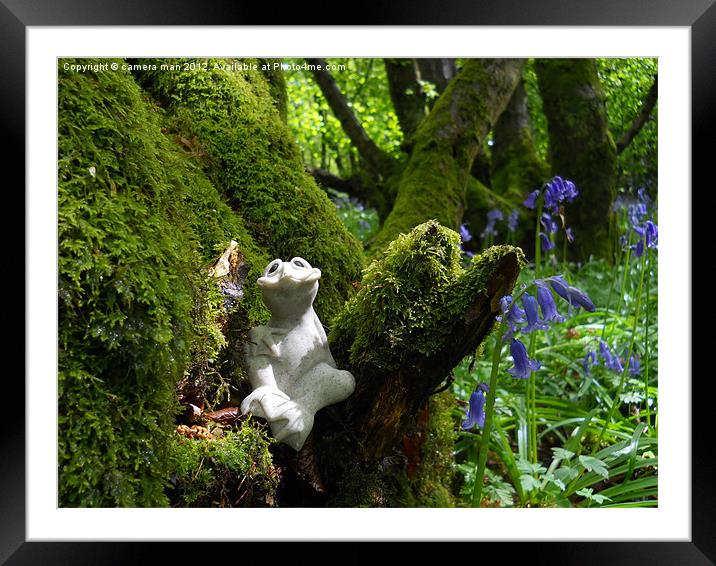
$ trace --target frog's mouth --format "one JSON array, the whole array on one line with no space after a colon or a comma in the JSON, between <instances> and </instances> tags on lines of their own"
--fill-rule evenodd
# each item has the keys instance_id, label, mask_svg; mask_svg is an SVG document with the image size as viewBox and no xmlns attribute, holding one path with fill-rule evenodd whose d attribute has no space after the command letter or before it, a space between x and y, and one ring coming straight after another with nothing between
<instances>
[{"instance_id":1,"label":"frog's mouth","mask_svg":"<svg viewBox=\"0 0 716 566\"><path fill-rule=\"evenodd\" d=\"M297 270L293 270L289 269L281 269L281 272L270 276L263 276L257 279L258 286L262 288L278 288L290 286L305 285L313 284L320 279L322 274L320 269L316 268L312 268L308 273L304 272L298 276Z\"/></svg>"}]
</instances>

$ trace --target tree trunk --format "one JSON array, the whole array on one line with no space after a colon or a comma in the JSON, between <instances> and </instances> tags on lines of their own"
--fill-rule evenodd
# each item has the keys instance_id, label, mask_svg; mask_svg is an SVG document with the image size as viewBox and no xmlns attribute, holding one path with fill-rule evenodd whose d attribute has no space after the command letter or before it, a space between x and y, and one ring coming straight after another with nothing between
<instances>
[{"instance_id":1,"label":"tree trunk","mask_svg":"<svg viewBox=\"0 0 716 566\"><path fill-rule=\"evenodd\" d=\"M499 117L493 131L495 143L492 147L491 177L491 187L494 192L518 202L522 201L532 189L540 187L547 179L549 173L548 166L539 159L535 149L529 111L527 105L527 99L523 80L520 80L505 111Z\"/></svg>"},{"instance_id":2,"label":"tree trunk","mask_svg":"<svg viewBox=\"0 0 716 566\"><path fill-rule=\"evenodd\" d=\"M382 249L397 236L430 219L435 219L443 225L457 230L465 207L465 192L472 164L480 146L496 120L507 104L521 75L523 61L514 59L473 59L466 62L462 69L450 83L428 116L420 125L415 138L415 146L400 180L394 206L372 246L373 251Z\"/></svg>"},{"instance_id":3,"label":"tree trunk","mask_svg":"<svg viewBox=\"0 0 716 566\"><path fill-rule=\"evenodd\" d=\"M414 59L384 59L384 64L386 71L390 96L404 138L403 149L409 153L412 148L412 139L420 123L427 114L427 103L420 84L419 80L417 65Z\"/></svg>"},{"instance_id":4,"label":"tree trunk","mask_svg":"<svg viewBox=\"0 0 716 566\"><path fill-rule=\"evenodd\" d=\"M442 94L451 80L457 74L455 59L445 58L418 58L416 60L420 75L419 79L432 83L437 90L438 94Z\"/></svg>"},{"instance_id":5,"label":"tree trunk","mask_svg":"<svg viewBox=\"0 0 716 566\"><path fill-rule=\"evenodd\" d=\"M566 222L573 230L576 239L569 247L571 258L576 259L586 259L591 255L606 258L609 254L609 241L607 232L609 209L614 197L617 159L616 147L608 128L605 101L597 73L596 62L592 59L545 59L536 61L535 67L548 125L552 174L572 180L580 192L580 196L566 207Z\"/></svg>"}]
</instances>

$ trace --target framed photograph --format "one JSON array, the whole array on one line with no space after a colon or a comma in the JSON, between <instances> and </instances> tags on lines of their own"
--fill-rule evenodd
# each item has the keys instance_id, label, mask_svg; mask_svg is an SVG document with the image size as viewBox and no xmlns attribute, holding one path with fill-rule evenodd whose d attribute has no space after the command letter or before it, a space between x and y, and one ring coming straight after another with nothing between
<instances>
[{"instance_id":1,"label":"framed photograph","mask_svg":"<svg viewBox=\"0 0 716 566\"><path fill-rule=\"evenodd\" d=\"M152 2L135 9L86 3L0 1L0 43L5 72L2 113L10 147L8 165L25 173L25 384L12 398L25 412L8 430L1 473L0 558L8 563L127 563L152 542L238 542L238 554L258 559L266 546L249 542L489 542L542 564L710 564L716 561L714 495L709 443L710 383L692 377L692 251L697 198L695 178L705 174L713 114L716 12L710 0L644 5L634 2L509 4L392 5L390 11L359 10L357 25L318 24L306 7L297 20L261 22L257 6ZM298 315L272 299L272 277L300 278L303 272L314 290L302 312L312 316L311 347L302 336L277 353ZM440 409L453 433L450 490L422 478L426 439ZM517 172L528 177L528 153L541 181L504 181L496 164L508 136L507 105L514 116L540 121L528 143L520 139ZM384 391L365 377L391 365L394 350L425 384ZM583 190L569 164L579 159L610 178L611 196L569 212L573 199L599 194L598 183ZM398 289L409 286L411 263L429 244L450 258L400 300ZM234 465L248 461L244 478L206 493L190 482ZM448 317L475 272L488 299ZM589 150L560 142L562 107L574 103L561 128L589 128ZM567 380L549 401L533 383L540 367ZM554 333L571 341L568 352L531 331L564 321L564 315L578 317ZM312 375L310 391L277 378L286 363ZM603 100L625 107L619 135L609 129ZM601 209L624 222L626 237L593 220ZM174 435L168 445L145 440L167 422ZM578 287L585 280L591 297L624 300L602 310ZM496 318L506 334L496 339L477 311ZM187 545L165 545L167 561L185 559ZM432 328L420 301L445 309ZM381 383L404 383L401 371L385 370ZM167 414L168 398L179 395L183 414ZM242 351L242 366L224 351L233 340ZM360 468L350 462L358 449L373 465ZM180 463L158 483L166 457ZM163 389L142 375L169 374ZM646 315L646 347L634 339ZM357 555L369 560L376 549L359 543ZM437 408L446 391L456 399L448 410ZM244 371L244 390L225 378ZM101 365L106 388L86 367ZM201 265L209 277L181 279ZM178 312L192 313L188 327L175 321ZM535 269L528 282L512 264ZM297 545L273 545L288 558ZM237 300L254 306L234 317ZM439 175L419 171L430 158ZM194 450L196 438L207 440L206 453ZM280 301L299 296L283 285ZM510 214L530 228L509 227ZM81 308L102 303L102 316ZM389 299L380 290L399 280ZM233 73L241 79L224 85L222 76ZM237 152L231 134L247 140ZM315 356L322 370L304 370ZM451 145L444 160L434 147ZM632 151L617 170L617 155ZM244 427L249 412L260 424ZM290 184L287 194L267 188ZM107 194L89 197L95 185Z\"/></svg>"}]
</instances>

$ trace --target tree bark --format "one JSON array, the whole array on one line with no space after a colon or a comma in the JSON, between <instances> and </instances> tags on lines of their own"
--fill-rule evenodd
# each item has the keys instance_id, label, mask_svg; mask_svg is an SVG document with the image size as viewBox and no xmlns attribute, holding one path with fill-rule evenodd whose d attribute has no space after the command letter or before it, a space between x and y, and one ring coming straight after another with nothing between
<instances>
[{"instance_id":1,"label":"tree bark","mask_svg":"<svg viewBox=\"0 0 716 566\"><path fill-rule=\"evenodd\" d=\"M400 180L394 206L372 246L373 251L380 250L401 233L406 233L415 226L430 219L437 219L442 225L455 229L459 226L465 206L465 191L473 161L490 129L507 104L521 75L523 60L511 59L472 59L467 62L445 90L429 115L420 125L415 137L415 147Z\"/></svg>"},{"instance_id":2,"label":"tree bark","mask_svg":"<svg viewBox=\"0 0 716 566\"><path fill-rule=\"evenodd\" d=\"M599 81L595 59L544 59L536 61L535 67L548 125L552 174L572 180L580 192L580 196L566 207L566 222L573 230L576 239L569 247L571 258L586 260L590 255L607 258L610 249L606 221L615 190L617 154L615 145L608 128L604 94Z\"/></svg>"},{"instance_id":3,"label":"tree bark","mask_svg":"<svg viewBox=\"0 0 716 566\"><path fill-rule=\"evenodd\" d=\"M539 159L535 150L532 129L524 84L524 80L520 80L506 108L497 121L493 130L494 138L490 176L492 190L499 194L520 202L526 197L529 191L544 184L549 173L549 167Z\"/></svg>"},{"instance_id":4,"label":"tree bark","mask_svg":"<svg viewBox=\"0 0 716 566\"><path fill-rule=\"evenodd\" d=\"M404 138L403 149L409 153L412 148L412 139L420 123L427 114L427 102L420 86L417 65L415 59L384 59L384 64L386 71L390 96Z\"/></svg>"},{"instance_id":5,"label":"tree bark","mask_svg":"<svg viewBox=\"0 0 716 566\"><path fill-rule=\"evenodd\" d=\"M416 60L420 75L420 79L434 84L438 93L442 94L450 81L457 74L455 59L445 58L419 58Z\"/></svg>"},{"instance_id":6,"label":"tree bark","mask_svg":"<svg viewBox=\"0 0 716 566\"><path fill-rule=\"evenodd\" d=\"M648 93L642 104L639 112L628 130L624 132L617 142L616 147L619 155L623 152L638 134L647 122L651 113L656 105L658 98L658 75L656 75Z\"/></svg>"}]
</instances>

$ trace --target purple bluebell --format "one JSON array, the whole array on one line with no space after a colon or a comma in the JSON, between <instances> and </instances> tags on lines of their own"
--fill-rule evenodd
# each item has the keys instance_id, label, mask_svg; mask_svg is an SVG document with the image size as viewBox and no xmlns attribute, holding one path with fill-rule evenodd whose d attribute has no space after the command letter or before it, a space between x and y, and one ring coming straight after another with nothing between
<instances>
[{"instance_id":1,"label":"purple bluebell","mask_svg":"<svg viewBox=\"0 0 716 566\"><path fill-rule=\"evenodd\" d=\"M545 184L544 189L544 197L545 207L555 213L559 211L559 206L563 201L572 202L579 194L577 189L572 181L563 179L556 175L552 180Z\"/></svg>"},{"instance_id":2,"label":"purple bluebell","mask_svg":"<svg viewBox=\"0 0 716 566\"><path fill-rule=\"evenodd\" d=\"M462 429L467 430L471 429L476 425L481 428L484 428L485 416L485 410L486 394L489 390L488 384L480 383L476 389L471 395L469 401L465 420L462 421L461 425Z\"/></svg>"},{"instance_id":3,"label":"purple bluebell","mask_svg":"<svg viewBox=\"0 0 716 566\"><path fill-rule=\"evenodd\" d=\"M555 245L548 236L544 232L540 232L540 237L541 247L542 251L548 251L554 248L556 246Z\"/></svg>"},{"instance_id":4,"label":"purple bluebell","mask_svg":"<svg viewBox=\"0 0 716 566\"><path fill-rule=\"evenodd\" d=\"M510 213L507 220L507 227L510 232L515 232L517 228L519 221L519 212L517 208L513 208Z\"/></svg>"},{"instance_id":5,"label":"purple bluebell","mask_svg":"<svg viewBox=\"0 0 716 566\"><path fill-rule=\"evenodd\" d=\"M590 373L590 368L595 365L598 365L598 359L595 351L589 351L585 356L582 362L583 367L586 375Z\"/></svg>"},{"instance_id":6,"label":"purple bluebell","mask_svg":"<svg viewBox=\"0 0 716 566\"><path fill-rule=\"evenodd\" d=\"M460 236L463 243L466 243L472 240L472 236L469 230L465 224L461 224L459 230Z\"/></svg>"},{"instance_id":7,"label":"purple bluebell","mask_svg":"<svg viewBox=\"0 0 716 566\"><path fill-rule=\"evenodd\" d=\"M570 286L562 277L558 276L553 276L548 279L554 291L561 297L565 300L571 303L571 299L568 290Z\"/></svg>"},{"instance_id":8,"label":"purple bluebell","mask_svg":"<svg viewBox=\"0 0 716 566\"><path fill-rule=\"evenodd\" d=\"M595 306L590 299L584 292L579 289L575 287L570 286L568 290L572 303L582 307L589 312L595 312Z\"/></svg>"},{"instance_id":9,"label":"purple bluebell","mask_svg":"<svg viewBox=\"0 0 716 566\"><path fill-rule=\"evenodd\" d=\"M538 370L542 365L535 359L529 359L526 348L523 343L518 340L513 340L510 346L510 352L513 359L514 367L508 369L507 371L514 377L522 379L527 379L532 371Z\"/></svg>"},{"instance_id":10,"label":"purple bluebell","mask_svg":"<svg viewBox=\"0 0 716 566\"><path fill-rule=\"evenodd\" d=\"M513 335L517 330L517 325L524 323L526 320L525 315L525 311L518 306L513 300L512 295L506 295L500 299L500 303L503 314L506 316L506 321L508 325L508 329L501 339L505 340Z\"/></svg>"},{"instance_id":11,"label":"purple bluebell","mask_svg":"<svg viewBox=\"0 0 716 566\"><path fill-rule=\"evenodd\" d=\"M497 232L495 229L495 224L497 220L501 220L504 218L501 210L497 209L492 209L488 211L487 216L488 221L482 233L481 232L481 237L484 238L487 236L496 236Z\"/></svg>"},{"instance_id":12,"label":"purple bluebell","mask_svg":"<svg viewBox=\"0 0 716 566\"><path fill-rule=\"evenodd\" d=\"M566 227L565 230L565 234L567 238L568 242L572 243L574 240L574 236L571 227Z\"/></svg>"},{"instance_id":13,"label":"purple bluebell","mask_svg":"<svg viewBox=\"0 0 716 566\"><path fill-rule=\"evenodd\" d=\"M536 189L529 194L527 198L523 201L523 205L529 209L534 209L536 206L536 201L540 193L540 189Z\"/></svg>"},{"instance_id":14,"label":"purple bluebell","mask_svg":"<svg viewBox=\"0 0 716 566\"><path fill-rule=\"evenodd\" d=\"M539 318L538 307L538 302L533 296L527 293L523 296L522 300L528 324L521 329L522 333L528 334L535 330L547 330L549 327L544 321Z\"/></svg>"},{"instance_id":15,"label":"purple bluebell","mask_svg":"<svg viewBox=\"0 0 716 566\"><path fill-rule=\"evenodd\" d=\"M537 301L541 309L544 321L564 322L565 318L559 314L558 310L551 292L544 281L540 280L535 281L537 289Z\"/></svg>"},{"instance_id":16,"label":"purple bluebell","mask_svg":"<svg viewBox=\"0 0 716 566\"><path fill-rule=\"evenodd\" d=\"M642 257L645 248L656 248L658 243L658 226L649 220L642 226L634 226L633 229L640 237L639 241L631 247L635 250L636 257Z\"/></svg>"},{"instance_id":17,"label":"purple bluebell","mask_svg":"<svg viewBox=\"0 0 716 566\"><path fill-rule=\"evenodd\" d=\"M595 306L587 295L586 293L575 287L569 285L564 279L559 276L552 276L547 279L556 293L572 305L581 307L590 312L595 312Z\"/></svg>"},{"instance_id":18,"label":"purple bluebell","mask_svg":"<svg viewBox=\"0 0 716 566\"><path fill-rule=\"evenodd\" d=\"M635 376L640 373L640 361L638 357L632 354L629 358L628 369L630 375Z\"/></svg>"},{"instance_id":19,"label":"purple bluebell","mask_svg":"<svg viewBox=\"0 0 716 566\"><path fill-rule=\"evenodd\" d=\"M602 340L600 340L600 352L602 357L604 361L605 367L618 373L620 373L623 371L623 367L619 358L618 355L612 353L607 344Z\"/></svg>"},{"instance_id":20,"label":"purple bluebell","mask_svg":"<svg viewBox=\"0 0 716 566\"><path fill-rule=\"evenodd\" d=\"M541 223L547 233L556 233L558 230L558 225L557 223L548 212L543 212L541 220Z\"/></svg>"}]
</instances>

